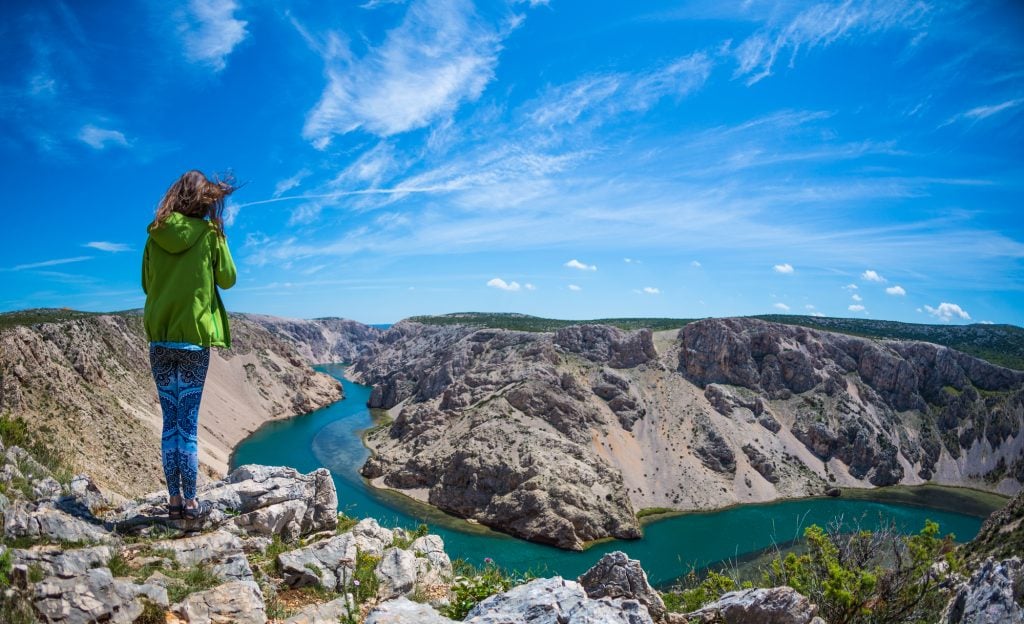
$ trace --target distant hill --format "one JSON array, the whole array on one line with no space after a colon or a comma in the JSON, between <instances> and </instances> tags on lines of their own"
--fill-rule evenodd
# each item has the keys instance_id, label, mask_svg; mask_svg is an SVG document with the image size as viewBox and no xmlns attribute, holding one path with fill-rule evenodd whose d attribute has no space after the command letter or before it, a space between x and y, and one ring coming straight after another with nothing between
<instances>
[{"instance_id":1,"label":"distant hill","mask_svg":"<svg viewBox=\"0 0 1024 624\"><path fill-rule=\"evenodd\" d=\"M923 341L947 346L998 365L1017 370L1024 370L1024 328L1003 324L944 325L938 324L919 324L869 319L814 317L795 315L759 315L753 318L868 338ZM415 316L408 320L430 325L462 325L536 332L554 331L567 326L586 324L610 325L625 330L648 328L654 331L677 329L699 319L645 318L616 318L585 320L571 320L551 319L515 313L480 313L469 312L432 316Z\"/></svg>"}]
</instances>

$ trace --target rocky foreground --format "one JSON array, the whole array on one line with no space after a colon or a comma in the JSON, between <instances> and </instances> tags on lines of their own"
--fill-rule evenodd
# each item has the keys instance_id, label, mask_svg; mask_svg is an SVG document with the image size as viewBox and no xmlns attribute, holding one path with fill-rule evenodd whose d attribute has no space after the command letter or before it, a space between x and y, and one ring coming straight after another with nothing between
<instances>
[{"instance_id":1,"label":"rocky foreground","mask_svg":"<svg viewBox=\"0 0 1024 624\"><path fill-rule=\"evenodd\" d=\"M202 522L167 521L160 492L116 506L84 475L62 486L20 447L0 449L0 508L4 535L0 547L0 620L7 622L56 622L72 624L92 622L287 623L450 624L456 621L441 614L455 596L452 564L440 536L381 527L374 519L352 521L337 514L337 493L326 468L303 475L289 468L248 465L201 489L199 497L212 501L216 510ZM534 579L478 601L460 621L478 624L636 624L710 622L729 624L823 624L816 605L789 587L747 589L728 593L690 613L669 613L659 593L650 587L639 562L611 552L575 581L558 577ZM1024 582L1020 557L999 560L989 557L981 561L974 575L951 588L943 623L1024 622L1024 610L1017 592Z\"/></svg>"},{"instance_id":2,"label":"rocky foreground","mask_svg":"<svg viewBox=\"0 0 1024 624\"><path fill-rule=\"evenodd\" d=\"M630 538L640 535L636 511L649 508L687 510L821 494L829 488L931 483L974 487L1012 495L1021 490L1024 472L1024 375L945 347L925 342L874 340L746 318L698 320L672 332L624 331L605 325L574 325L551 332L528 332L404 321L389 328L353 368L356 380L374 385L370 406L389 409L394 422L366 437L373 454L361 471L378 486L396 489L453 513L523 538L575 549L602 537Z\"/></svg>"}]
</instances>

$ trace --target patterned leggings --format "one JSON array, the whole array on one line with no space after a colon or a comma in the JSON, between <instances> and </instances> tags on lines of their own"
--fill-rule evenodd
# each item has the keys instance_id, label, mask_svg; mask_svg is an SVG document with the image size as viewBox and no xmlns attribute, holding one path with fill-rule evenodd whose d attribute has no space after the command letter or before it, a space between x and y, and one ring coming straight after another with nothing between
<instances>
[{"instance_id":1,"label":"patterned leggings","mask_svg":"<svg viewBox=\"0 0 1024 624\"><path fill-rule=\"evenodd\" d=\"M197 433L199 408L210 357L210 349L194 350L179 349L150 345L150 361L163 413L162 450L162 463L169 494L173 497L181 495L186 499L195 499L198 468Z\"/></svg>"}]
</instances>

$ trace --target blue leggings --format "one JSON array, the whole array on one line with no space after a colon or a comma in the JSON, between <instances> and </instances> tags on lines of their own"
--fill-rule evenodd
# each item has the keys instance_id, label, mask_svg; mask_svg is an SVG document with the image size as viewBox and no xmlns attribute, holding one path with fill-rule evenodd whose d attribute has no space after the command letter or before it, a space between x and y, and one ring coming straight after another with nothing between
<instances>
[{"instance_id":1,"label":"blue leggings","mask_svg":"<svg viewBox=\"0 0 1024 624\"><path fill-rule=\"evenodd\" d=\"M181 495L186 499L195 499L198 468L197 432L199 408L210 357L210 349L193 350L181 349L150 345L150 361L163 413L162 449L162 462L169 495L173 497Z\"/></svg>"}]
</instances>

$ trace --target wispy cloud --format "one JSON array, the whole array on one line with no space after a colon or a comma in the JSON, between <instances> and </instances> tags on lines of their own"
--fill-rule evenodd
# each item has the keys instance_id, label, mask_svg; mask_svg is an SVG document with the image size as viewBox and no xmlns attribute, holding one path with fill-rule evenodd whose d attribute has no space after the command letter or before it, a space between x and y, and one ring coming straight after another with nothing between
<instances>
[{"instance_id":1,"label":"wispy cloud","mask_svg":"<svg viewBox=\"0 0 1024 624\"><path fill-rule=\"evenodd\" d=\"M895 296L906 296L906 291L903 287L898 285L894 285L894 286L886 288L885 290L887 294Z\"/></svg>"},{"instance_id":2,"label":"wispy cloud","mask_svg":"<svg viewBox=\"0 0 1024 624\"><path fill-rule=\"evenodd\" d=\"M181 39L185 55L189 61L206 65L218 72L223 70L227 65L227 58L238 45L248 37L247 22L238 19L235 14L239 7L235 0L189 0L187 7L177 12L178 32Z\"/></svg>"},{"instance_id":3,"label":"wispy cloud","mask_svg":"<svg viewBox=\"0 0 1024 624\"><path fill-rule=\"evenodd\" d=\"M861 296L859 294L855 293L851 295L851 299L854 301L859 302L863 300Z\"/></svg>"},{"instance_id":4,"label":"wispy cloud","mask_svg":"<svg viewBox=\"0 0 1024 624\"><path fill-rule=\"evenodd\" d=\"M991 105L985 105L972 108L962 113L953 116L946 120L940 127L949 125L961 120L974 121L982 120L1007 110L1012 110L1024 104L1024 98L1018 98Z\"/></svg>"},{"instance_id":5,"label":"wispy cloud","mask_svg":"<svg viewBox=\"0 0 1024 624\"><path fill-rule=\"evenodd\" d=\"M78 134L79 140L85 143L94 149L99 150L103 150L109 145L113 145L123 147L129 147L129 142L121 131L110 129L101 128L88 124L81 128Z\"/></svg>"},{"instance_id":6,"label":"wispy cloud","mask_svg":"<svg viewBox=\"0 0 1024 624\"><path fill-rule=\"evenodd\" d=\"M78 256L75 257L55 259L32 263L16 265L10 270L17 271L47 267L73 263L80 262L92 259L92 256Z\"/></svg>"},{"instance_id":7,"label":"wispy cloud","mask_svg":"<svg viewBox=\"0 0 1024 624\"><path fill-rule=\"evenodd\" d=\"M837 3L819 3L781 20L774 21L743 41L732 50L737 66L734 75L745 79L746 84L751 85L771 75L778 58L788 56L788 63L791 68L802 49L809 50L830 45L847 37L871 34L897 28L916 28L926 23L930 12L930 6L916 0L870 0L863 2L844 1Z\"/></svg>"},{"instance_id":8,"label":"wispy cloud","mask_svg":"<svg viewBox=\"0 0 1024 624\"><path fill-rule=\"evenodd\" d=\"M278 181L273 192L273 197L277 198L289 191L299 186L305 178L307 178L312 172L308 169L304 168L293 175L285 179Z\"/></svg>"},{"instance_id":9,"label":"wispy cloud","mask_svg":"<svg viewBox=\"0 0 1024 624\"><path fill-rule=\"evenodd\" d=\"M115 253L130 251L132 249L129 245L122 243L117 243L102 241L95 241L84 244L85 247L93 248L98 250Z\"/></svg>"},{"instance_id":10,"label":"wispy cloud","mask_svg":"<svg viewBox=\"0 0 1024 624\"><path fill-rule=\"evenodd\" d=\"M887 280L874 270L865 270L861 275L861 279L866 281L879 283L883 283Z\"/></svg>"},{"instance_id":11,"label":"wispy cloud","mask_svg":"<svg viewBox=\"0 0 1024 624\"><path fill-rule=\"evenodd\" d=\"M512 292L520 291L521 285L515 281L507 282L500 278L494 277L486 283L487 286L501 290Z\"/></svg>"},{"instance_id":12,"label":"wispy cloud","mask_svg":"<svg viewBox=\"0 0 1024 624\"><path fill-rule=\"evenodd\" d=\"M777 264L773 266L773 270L778 273L783 274L794 274L794 267L788 263L782 264Z\"/></svg>"},{"instance_id":13,"label":"wispy cloud","mask_svg":"<svg viewBox=\"0 0 1024 624\"><path fill-rule=\"evenodd\" d=\"M858 304L853 304L848 306L848 310L852 312L861 312L865 311L865 306Z\"/></svg>"},{"instance_id":14,"label":"wispy cloud","mask_svg":"<svg viewBox=\"0 0 1024 624\"><path fill-rule=\"evenodd\" d=\"M642 293L652 295L657 295L661 294L660 288L648 286L642 289Z\"/></svg>"},{"instance_id":15,"label":"wispy cloud","mask_svg":"<svg viewBox=\"0 0 1024 624\"><path fill-rule=\"evenodd\" d=\"M583 288L578 285L574 284L568 284L567 288L572 291L581 291L582 289Z\"/></svg>"},{"instance_id":16,"label":"wispy cloud","mask_svg":"<svg viewBox=\"0 0 1024 624\"><path fill-rule=\"evenodd\" d=\"M597 269L596 265L592 265L586 264L574 258L568 261L563 265L567 267L585 271L596 271Z\"/></svg>"},{"instance_id":17,"label":"wispy cloud","mask_svg":"<svg viewBox=\"0 0 1024 624\"><path fill-rule=\"evenodd\" d=\"M926 305L924 307L929 314L944 322L950 322L955 319L970 320L970 316L966 310L962 309L960 305L952 303L943 302L936 308Z\"/></svg>"},{"instance_id":18,"label":"wispy cloud","mask_svg":"<svg viewBox=\"0 0 1024 624\"><path fill-rule=\"evenodd\" d=\"M773 307L782 311L789 311L790 307L786 304L781 302L773 303Z\"/></svg>"},{"instance_id":19,"label":"wispy cloud","mask_svg":"<svg viewBox=\"0 0 1024 624\"><path fill-rule=\"evenodd\" d=\"M306 120L303 135L318 147L325 148L333 135L348 133L360 128L381 136L389 136L426 126L439 118L452 113L462 102L476 100L493 77L504 32L501 27L487 24L475 13L473 5L465 0L416 0L409 6L402 24L389 31L381 45L371 47L358 59L338 41L324 57L328 83L319 101Z\"/></svg>"}]
</instances>

